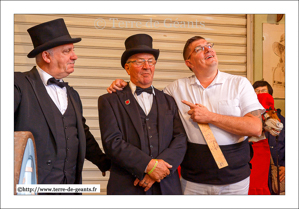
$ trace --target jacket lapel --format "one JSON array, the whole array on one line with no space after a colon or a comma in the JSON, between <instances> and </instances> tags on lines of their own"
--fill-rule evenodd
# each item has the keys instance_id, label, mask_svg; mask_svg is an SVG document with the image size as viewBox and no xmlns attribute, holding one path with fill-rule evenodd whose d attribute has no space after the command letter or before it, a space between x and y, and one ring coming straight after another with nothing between
<instances>
[{"instance_id":1,"label":"jacket lapel","mask_svg":"<svg viewBox=\"0 0 299 209\"><path fill-rule=\"evenodd\" d=\"M52 110L51 106L48 105L52 102L50 97L49 97L45 87L44 86L36 68L35 66L32 70L27 73L26 77L31 85L38 101L40 105L42 111L46 120L53 135L56 141L57 136L54 116L51 110Z\"/></svg>"},{"instance_id":2,"label":"jacket lapel","mask_svg":"<svg viewBox=\"0 0 299 209\"><path fill-rule=\"evenodd\" d=\"M138 112L138 103L134 97L128 84L124 89L123 91L118 91L117 94L119 98L119 100L129 116L130 119L134 127L140 138L141 150L145 150L146 147L145 146L143 130L142 123L141 119Z\"/></svg>"}]
</instances>

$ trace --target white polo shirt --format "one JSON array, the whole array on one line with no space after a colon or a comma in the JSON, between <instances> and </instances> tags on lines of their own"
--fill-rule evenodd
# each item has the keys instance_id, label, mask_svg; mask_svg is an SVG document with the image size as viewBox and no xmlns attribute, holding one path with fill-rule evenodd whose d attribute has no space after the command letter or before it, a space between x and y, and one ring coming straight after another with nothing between
<instances>
[{"instance_id":1,"label":"white polo shirt","mask_svg":"<svg viewBox=\"0 0 299 209\"><path fill-rule=\"evenodd\" d=\"M184 100L204 105L209 111L223 115L241 117L248 113L260 109L263 113L265 110L259 102L252 86L247 78L220 72L218 69L218 74L210 85L206 88L203 87L195 75L191 76L191 77L179 79L168 85L164 90L164 92L172 96L175 100L177 104L182 122L186 131L188 137L188 141L192 143L202 144L206 144L198 126L187 113L191 109L180 101ZM219 145L228 145L240 142L244 140L243 136L233 134L223 130L211 124L209 124L212 131Z\"/></svg>"}]
</instances>

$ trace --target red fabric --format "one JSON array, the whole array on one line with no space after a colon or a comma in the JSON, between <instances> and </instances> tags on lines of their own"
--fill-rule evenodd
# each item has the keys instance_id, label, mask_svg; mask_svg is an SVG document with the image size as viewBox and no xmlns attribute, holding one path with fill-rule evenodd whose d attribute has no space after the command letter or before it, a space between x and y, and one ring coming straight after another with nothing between
<instances>
[{"instance_id":1,"label":"red fabric","mask_svg":"<svg viewBox=\"0 0 299 209\"><path fill-rule=\"evenodd\" d=\"M274 100L272 96L270 94L266 93L260 93L262 94L258 94L257 96L260 103L260 105L261 103L263 107L268 110L268 109L272 108L270 109L274 110Z\"/></svg>"},{"instance_id":2,"label":"red fabric","mask_svg":"<svg viewBox=\"0 0 299 209\"><path fill-rule=\"evenodd\" d=\"M178 170L179 177L181 177L181 166L178 166L177 170Z\"/></svg>"},{"instance_id":3,"label":"red fabric","mask_svg":"<svg viewBox=\"0 0 299 209\"><path fill-rule=\"evenodd\" d=\"M270 195L270 191L268 187L268 178L270 163L270 149L267 138L258 142L253 142L253 148L254 154L252 159L250 162L252 165L251 174L250 176L249 195Z\"/></svg>"}]
</instances>

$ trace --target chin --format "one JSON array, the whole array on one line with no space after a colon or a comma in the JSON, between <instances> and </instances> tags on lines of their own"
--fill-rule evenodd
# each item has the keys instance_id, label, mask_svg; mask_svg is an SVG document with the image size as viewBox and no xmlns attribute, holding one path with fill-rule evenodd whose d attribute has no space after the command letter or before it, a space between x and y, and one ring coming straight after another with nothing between
<instances>
[{"instance_id":1,"label":"chin","mask_svg":"<svg viewBox=\"0 0 299 209\"><path fill-rule=\"evenodd\" d=\"M70 74L74 72L74 68L71 68L67 70L67 73Z\"/></svg>"},{"instance_id":2,"label":"chin","mask_svg":"<svg viewBox=\"0 0 299 209\"><path fill-rule=\"evenodd\" d=\"M143 86L148 86L152 85L152 82L144 81L139 83Z\"/></svg>"},{"instance_id":3,"label":"chin","mask_svg":"<svg viewBox=\"0 0 299 209\"><path fill-rule=\"evenodd\" d=\"M145 78L143 82L145 85L152 84L153 79L151 78L147 78L146 80Z\"/></svg>"}]
</instances>

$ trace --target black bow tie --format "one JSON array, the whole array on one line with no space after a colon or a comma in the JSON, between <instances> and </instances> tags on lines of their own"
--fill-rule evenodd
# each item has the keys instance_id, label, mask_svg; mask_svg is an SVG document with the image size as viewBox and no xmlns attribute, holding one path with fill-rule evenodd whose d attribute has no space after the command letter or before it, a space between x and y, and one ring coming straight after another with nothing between
<instances>
[{"instance_id":1,"label":"black bow tie","mask_svg":"<svg viewBox=\"0 0 299 209\"><path fill-rule=\"evenodd\" d=\"M138 86L136 86L136 91L135 92L137 95L138 97L142 92L146 92L150 94L153 94L153 90L151 86L147 88L144 89Z\"/></svg>"},{"instance_id":2,"label":"black bow tie","mask_svg":"<svg viewBox=\"0 0 299 209\"><path fill-rule=\"evenodd\" d=\"M57 80L53 77L49 79L48 78L47 84L49 85L53 84L59 86L61 88L65 87L68 83L66 82L59 82L59 80Z\"/></svg>"}]
</instances>

